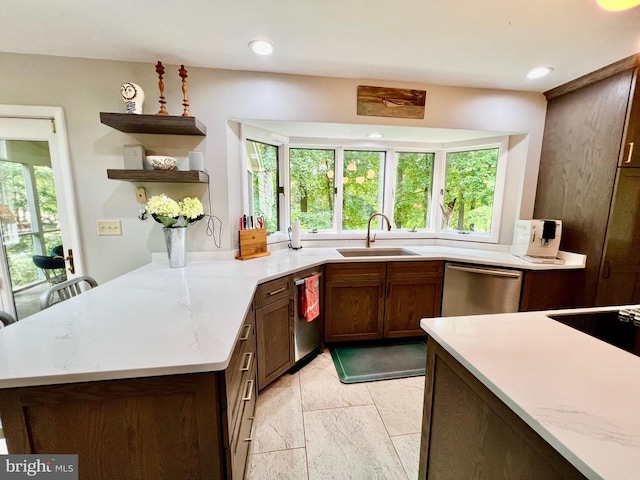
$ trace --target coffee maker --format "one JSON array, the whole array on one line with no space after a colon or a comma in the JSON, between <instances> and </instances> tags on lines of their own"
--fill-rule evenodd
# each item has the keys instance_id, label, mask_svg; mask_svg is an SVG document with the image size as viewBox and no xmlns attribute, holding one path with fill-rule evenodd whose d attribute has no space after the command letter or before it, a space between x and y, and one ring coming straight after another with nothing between
<instances>
[{"instance_id":1,"label":"coffee maker","mask_svg":"<svg viewBox=\"0 0 640 480\"><path fill-rule=\"evenodd\" d=\"M562 230L562 222L559 220L534 219L530 220L517 220L515 226L511 253L528 261L534 263L546 263L561 264L565 261L557 258L559 249Z\"/></svg>"}]
</instances>

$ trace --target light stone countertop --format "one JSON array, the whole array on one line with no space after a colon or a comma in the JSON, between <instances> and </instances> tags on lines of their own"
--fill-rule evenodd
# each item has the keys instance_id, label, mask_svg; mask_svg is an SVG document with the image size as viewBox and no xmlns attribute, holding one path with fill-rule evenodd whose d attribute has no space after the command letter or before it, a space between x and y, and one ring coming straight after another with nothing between
<instances>
[{"instance_id":1,"label":"light stone countertop","mask_svg":"<svg viewBox=\"0 0 640 480\"><path fill-rule=\"evenodd\" d=\"M406 247L419 256L344 258L333 248L304 248L298 251L284 250L273 252L270 256L247 261L229 260L190 260L184 269L171 269L163 262L149 264L0 330L0 388L5 388L224 370L227 366L257 284L300 270L325 263L368 261L413 261L422 259L445 260L536 270L584 268L585 256L565 253L566 265L541 265L529 263L504 251L489 251L437 246L424 247Z\"/></svg>"},{"instance_id":2,"label":"light stone countertop","mask_svg":"<svg viewBox=\"0 0 640 480\"><path fill-rule=\"evenodd\" d=\"M547 317L550 312L522 312L524 313L421 319L422 328L543 438L589 479L626 480L640 477L640 358ZM616 310L620 307L556 311L573 313L597 310Z\"/></svg>"}]
</instances>

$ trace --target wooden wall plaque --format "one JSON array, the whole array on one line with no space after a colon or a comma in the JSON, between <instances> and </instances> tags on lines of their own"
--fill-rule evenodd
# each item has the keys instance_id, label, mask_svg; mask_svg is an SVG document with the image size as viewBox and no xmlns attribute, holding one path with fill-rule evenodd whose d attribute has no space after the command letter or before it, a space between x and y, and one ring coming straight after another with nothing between
<instances>
[{"instance_id":1,"label":"wooden wall plaque","mask_svg":"<svg viewBox=\"0 0 640 480\"><path fill-rule=\"evenodd\" d=\"M370 86L358 86L357 115L419 119L423 119L425 114L426 92L425 90L402 89Z\"/></svg>"}]
</instances>

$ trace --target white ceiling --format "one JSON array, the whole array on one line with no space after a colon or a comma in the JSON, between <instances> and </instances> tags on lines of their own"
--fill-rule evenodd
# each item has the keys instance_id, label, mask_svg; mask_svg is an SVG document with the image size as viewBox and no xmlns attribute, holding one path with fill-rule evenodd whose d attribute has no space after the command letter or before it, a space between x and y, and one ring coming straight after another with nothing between
<instances>
[{"instance_id":1,"label":"white ceiling","mask_svg":"<svg viewBox=\"0 0 640 480\"><path fill-rule=\"evenodd\" d=\"M591 0L373 0L184 0L180 1L136 0L1 0L0 51L155 63L182 64L187 66L404 81L542 92L640 51L640 6L625 12L604 12ZM271 57L257 57L246 48L250 41L258 38L270 40L277 46ZM556 70L544 79L529 80L524 77L533 66L552 65Z\"/></svg>"}]
</instances>

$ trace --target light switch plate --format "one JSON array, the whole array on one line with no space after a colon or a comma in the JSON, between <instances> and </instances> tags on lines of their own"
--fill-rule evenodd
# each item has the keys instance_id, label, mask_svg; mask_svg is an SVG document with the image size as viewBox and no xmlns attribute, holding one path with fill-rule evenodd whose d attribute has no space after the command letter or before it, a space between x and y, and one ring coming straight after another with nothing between
<instances>
[{"instance_id":1,"label":"light switch plate","mask_svg":"<svg viewBox=\"0 0 640 480\"><path fill-rule=\"evenodd\" d=\"M98 234L100 236L117 236L122 235L122 229L120 220L97 220Z\"/></svg>"}]
</instances>

